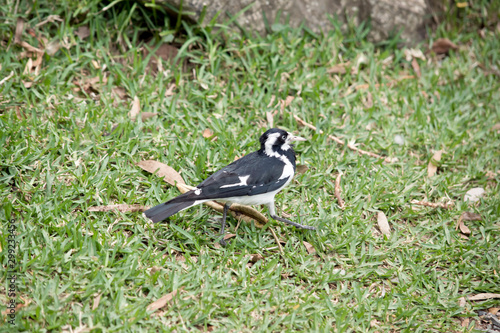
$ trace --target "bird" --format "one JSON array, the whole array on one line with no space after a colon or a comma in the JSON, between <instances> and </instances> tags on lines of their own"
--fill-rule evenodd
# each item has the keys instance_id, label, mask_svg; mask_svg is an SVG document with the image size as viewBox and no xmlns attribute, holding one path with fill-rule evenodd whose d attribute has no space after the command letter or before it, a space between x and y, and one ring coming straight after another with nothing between
<instances>
[{"instance_id":1,"label":"bird","mask_svg":"<svg viewBox=\"0 0 500 333\"><path fill-rule=\"evenodd\" d=\"M193 189L168 201L146 210L143 214L153 222L160 222L181 211L210 200L224 203L220 232L223 236L226 223L227 212L232 203L246 205L263 205L267 206L270 217L275 220L303 229L316 230L311 226L303 225L278 216L275 211L275 196L292 181L296 168L296 157L292 142L308 140L277 128L271 128L260 136L260 149L246 155L214 173ZM223 237L219 243L226 245Z\"/></svg>"}]
</instances>

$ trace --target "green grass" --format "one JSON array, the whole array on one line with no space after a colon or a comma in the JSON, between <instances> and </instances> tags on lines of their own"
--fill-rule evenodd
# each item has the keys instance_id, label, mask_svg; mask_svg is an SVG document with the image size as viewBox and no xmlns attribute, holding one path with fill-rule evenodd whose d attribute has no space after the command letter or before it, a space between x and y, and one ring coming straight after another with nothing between
<instances>
[{"instance_id":1,"label":"green grass","mask_svg":"<svg viewBox=\"0 0 500 333\"><path fill-rule=\"evenodd\" d=\"M486 31L485 39L464 31L450 33L462 48L441 61L419 61L423 77L399 80L414 73L402 50L389 46L378 48L363 39L363 28L344 35L337 30L318 37L282 26L267 37L235 34L223 26L211 33L185 25L182 33L176 23L160 28L163 16L143 26L132 23L140 21L141 8L112 8L102 13L96 2L79 2L80 15L73 7L35 5L28 16L22 4L19 10L31 28L54 12L64 20L36 28L39 35L69 43L52 57L45 55L39 75L23 73L28 59L21 56L22 48L13 44L16 16L6 4L0 30L6 51L0 53L0 80L13 71L15 75L0 86L0 177L2 266L7 267L7 220L13 218L17 227L17 303L21 305L13 327L2 312L0 331L66 331L83 329L94 332L159 331L214 331L470 332L472 327L461 327L460 317L476 317L475 311L500 306L498 298L459 306L459 296L482 293L500 293L500 257L499 131L491 128L500 122L499 78L480 69L500 67L498 32ZM90 206L126 203L152 206L180 194L177 189L135 166L140 160L155 159L177 169L188 184L196 184L221 167L258 147L258 138L268 127L265 112L279 110L278 100L295 95L293 102L275 120L275 125L310 139L297 145L298 162L310 168L277 197L278 212L292 214L292 220L317 227L317 232L298 230L276 222L270 224L284 243L282 256L269 229L243 223L227 248L216 248L220 215L204 207L193 208L173 216L169 222L150 226L140 213L88 212ZM156 76L146 73L147 61L140 49L141 34L148 30L159 39L162 31L172 32L180 49L178 65L163 64L166 73ZM399 159L391 164L358 154L327 139L328 134L359 143L362 149ZM362 53L369 59L355 74L329 75L326 70L339 62L354 62ZM467 240L454 228L462 211L481 213L482 221L465 221L473 233ZM158 112L155 118L131 121L128 115L134 95L140 99L142 112ZM183 288L170 304L153 314L145 307L165 294ZM483 186L487 195L472 206L462 201L466 190ZM435 150L445 150L435 177L427 178L427 165ZM386 213L393 232L387 238L377 230L377 211ZM434 209L412 205L410 201L455 202L452 210ZM345 210L341 211L334 196L334 181L341 170ZM0 312L7 306L7 273L1 271ZM92 93L79 90L77 83L99 76ZM83 40L73 35L77 27L89 24L90 36ZM298 126L294 114L319 128L317 132ZM123 101L113 97L112 88L122 87L130 97ZM309 256L302 241L311 242L317 253ZM201 134L208 127L218 140L205 139ZM24 32L23 39L36 47L37 39ZM164 96L171 83L178 84L172 96ZM405 138L404 146L393 143L397 134ZM238 222L231 218L228 232L233 233ZM263 259L251 264L253 254L263 255ZM441 28L433 38L447 37ZM122 61L110 55L118 48ZM355 90L356 86L368 83L370 88ZM23 81L33 81L31 88L24 88ZM373 105L367 105L368 91Z\"/></svg>"}]
</instances>

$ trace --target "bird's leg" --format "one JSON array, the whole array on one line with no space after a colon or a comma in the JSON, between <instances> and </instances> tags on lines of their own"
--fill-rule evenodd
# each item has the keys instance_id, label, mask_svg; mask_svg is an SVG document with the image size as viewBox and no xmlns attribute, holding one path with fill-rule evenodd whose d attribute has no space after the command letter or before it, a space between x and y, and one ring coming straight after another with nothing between
<instances>
[{"instance_id":1,"label":"bird's leg","mask_svg":"<svg viewBox=\"0 0 500 333\"><path fill-rule=\"evenodd\" d=\"M271 218L275 219L275 220L283 222L296 227L297 228L312 230L315 230L315 228L311 226L302 225L291 221L284 218L280 217L275 214L274 203L273 201L272 203L268 204L268 208Z\"/></svg>"},{"instance_id":2,"label":"bird's leg","mask_svg":"<svg viewBox=\"0 0 500 333\"><path fill-rule=\"evenodd\" d=\"M224 233L226 222L227 212L229 208L231 205L231 203L225 203L224 206L223 211L223 215L221 225L220 233L223 237ZM227 244L227 243L224 238L220 239L220 243L222 246L226 246Z\"/></svg>"}]
</instances>

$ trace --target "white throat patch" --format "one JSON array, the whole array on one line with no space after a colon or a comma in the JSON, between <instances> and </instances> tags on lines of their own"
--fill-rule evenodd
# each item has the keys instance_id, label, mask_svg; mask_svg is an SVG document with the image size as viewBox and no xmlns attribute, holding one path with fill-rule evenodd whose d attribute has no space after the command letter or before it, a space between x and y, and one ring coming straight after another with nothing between
<instances>
[{"instance_id":1,"label":"white throat patch","mask_svg":"<svg viewBox=\"0 0 500 333\"><path fill-rule=\"evenodd\" d=\"M277 152L273 150L273 146L276 142L280 134L278 133L272 133L268 138L265 143L265 147L264 152L267 156L277 158L282 161L285 165L283 169L283 172L279 179L290 177L287 183L290 182L294 174L294 169L292 164L286 156L282 155ZM291 147L287 144L284 144L280 149L287 150Z\"/></svg>"}]
</instances>

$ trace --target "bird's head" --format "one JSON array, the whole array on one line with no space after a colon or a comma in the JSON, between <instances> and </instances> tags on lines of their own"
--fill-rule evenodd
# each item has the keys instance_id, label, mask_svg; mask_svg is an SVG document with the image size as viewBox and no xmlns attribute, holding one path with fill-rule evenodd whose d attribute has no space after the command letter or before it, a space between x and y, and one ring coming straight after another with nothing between
<instances>
[{"instance_id":1,"label":"bird's head","mask_svg":"<svg viewBox=\"0 0 500 333\"><path fill-rule=\"evenodd\" d=\"M306 141L306 139L292 134L286 131L276 128L272 128L267 131L260 137L261 149L269 155L270 155L278 150L286 151L294 146L290 144L295 141Z\"/></svg>"}]
</instances>

